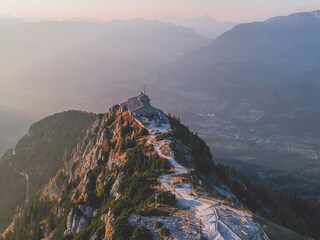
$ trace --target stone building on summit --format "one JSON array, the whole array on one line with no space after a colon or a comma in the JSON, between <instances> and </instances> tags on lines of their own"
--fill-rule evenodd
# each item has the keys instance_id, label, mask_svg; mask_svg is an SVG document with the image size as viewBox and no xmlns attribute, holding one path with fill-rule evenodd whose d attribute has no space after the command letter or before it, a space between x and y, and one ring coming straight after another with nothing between
<instances>
[{"instance_id":1,"label":"stone building on summit","mask_svg":"<svg viewBox=\"0 0 320 240\"><path fill-rule=\"evenodd\" d=\"M164 124L168 126L169 122L168 118L164 112L154 107L150 104L150 98L144 93L142 93L138 96L130 98L125 102L120 105L122 109L128 111L132 117L133 117L141 123L147 127L152 124L153 124L158 127Z\"/></svg>"}]
</instances>

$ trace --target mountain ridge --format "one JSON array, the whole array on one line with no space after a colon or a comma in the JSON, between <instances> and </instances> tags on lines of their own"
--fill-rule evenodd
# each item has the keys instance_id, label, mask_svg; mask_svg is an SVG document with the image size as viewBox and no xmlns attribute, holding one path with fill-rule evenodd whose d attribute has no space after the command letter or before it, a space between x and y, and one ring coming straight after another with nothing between
<instances>
[{"instance_id":1,"label":"mountain ridge","mask_svg":"<svg viewBox=\"0 0 320 240\"><path fill-rule=\"evenodd\" d=\"M191 28L198 32L199 34L203 35L212 39L214 39L223 33L229 30L237 24L235 23L223 21L219 21L213 18L209 15L204 15L206 16L202 16L193 18L188 18L179 16L175 16L169 17L163 20L164 22L168 22L176 25Z\"/></svg>"},{"instance_id":2,"label":"mountain ridge","mask_svg":"<svg viewBox=\"0 0 320 240\"><path fill-rule=\"evenodd\" d=\"M279 16L271 18L265 21L266 22L283 21L286 17L288 21L284 21L287 23L291 23L289 22L293 20L296 21L300 21L298 20L302 18L305 19L312 21L319 21L320 15L320 10L314 10L314 11L299 13L294 13L287 16Z\"/></svg>"},{"instance_id":3,"label":"mountain ridge","mask_svg":"<svg viewBox=\"0 0 320 240\"><path fill-rule=\"evenodd\" d=\"M176 119L169 116L172 132L162 131L160 127L153 131L148 131L138 122L133 119L128 112L121 110L120 105L115 105L105 114L97 114L94 121L57 171L54 177L49 180L30 203L23 207L19 215L15 219L14 226L6 232L4 239L19 239L22 233L25 239L43 238L52 239L144 239L157 238L161 235L183 236L187 239L194 239L194 232L199 235L197 224L191 220L186 230L178 230L179 226L169 224L175 218L181 219L180 213L185 217L192 212L194 201L203 204L214 203L216 211L220 214L226 214L231 210L231 218L235 221L243 221L243 226L260 226L252 214L243 209L245 204L254 210L263 210L262 206L270 207L270 196L265 192L260 197L254 186L235 173L214 163L209 149L203 140L191 132ZM214 230L201 215L201 211L206 211L200 207L197 216L203 223L203 234L220 234L224 236L236 234L241 234L242 225L235 225L222 218L218 220L219 230ZM269 231L275 229L265 222L258 232ZM158 230L149 225L156 224L153 219L161 219L162 223ZM284 228L276 233L279 237L288 233ZM246 234L254 234L259 239L259 234L251 232L248 227ZM27 226L23 224L27 219L31 220ZM192 186L193 194L189 195L190 187L187 186ZM141 219L143 224L137 222L136 218ZM34 135L32 130L29 135ZM208 214L215 216L213 212Z\"/></svg>"}]
</instances>

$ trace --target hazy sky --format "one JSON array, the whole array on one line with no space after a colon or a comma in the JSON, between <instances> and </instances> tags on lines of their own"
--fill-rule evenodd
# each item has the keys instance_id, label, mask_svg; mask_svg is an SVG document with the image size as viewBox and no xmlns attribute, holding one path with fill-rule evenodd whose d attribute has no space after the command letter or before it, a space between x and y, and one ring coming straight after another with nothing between
<instances>
[{"instance_id":1,"label":"hazy sky","mask_svg":"<svg viewBox=\"0 0 320 240\"><path fill-rule=\"evenodd\" d=\"M189 17L208 15L221 20L242 21L262 20L277 15L286 15L295 12L316 10L314 9L320 9L320 0L0 0L0 16L7 16L37 18L63 19L66 18L93 18L103 20L140 18L153 19L159 19L171 16L179 15Z\"/></svg>"}]
</instances>

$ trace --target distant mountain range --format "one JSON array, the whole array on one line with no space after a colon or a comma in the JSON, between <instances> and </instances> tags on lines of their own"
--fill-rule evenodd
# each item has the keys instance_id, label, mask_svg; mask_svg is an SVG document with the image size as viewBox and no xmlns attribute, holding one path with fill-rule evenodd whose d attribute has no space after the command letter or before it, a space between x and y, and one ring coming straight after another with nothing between
<instances>
[{"instance_id":1,"label":"distant mountain range","mask_svg":"<svg viewBox=\"0 0 320 240\"><path fill-rule=\"evenodd\" d=\"M305 107L301 114L306 114L306 110L316 113L319 109L317 92L319 88L318 83L319 79L318 70L320 66L320 24L319 11L295 14L285 17L276 17L263 22L241 24L223 34L206 47L185 55L175 61L165 65L154 72L153 77L158 84L166 88L174 88L178 90L193 93L198 92L218 98L217 102L223 102L229 106L225 108L229 115L236 113L236 118L241 114L254 108L266 112L266 117L276 112L280 115L299 107ZM284 102L291 107L281 108ZM277 110L275 109L273 104L277 104Z\"/></svg>"},{"instance_id":2,"label":"distant mountain range","mask_svg":"<svg viewBox=\"0 0 320 240\"><path fill-rule=\"evenodd\" d=\"M169 17L163 20L165 22L171 23L176 25L179 26L187 27L193 29L200 34L209 38L214 39L220 35L234 27L237 23L219 21L212 18L212 17L208 15L206 16L199 17L193 18L189 18L178 16Z\"/></svg>"},{"instance_id":3,"label":"distant mountain range","mask_svg":"<svg viewBox=\"0 0 320 240\"><path fill-rule=\"evenodd\" d=\"M319 10L314 12L293 14L286 17L276 17L263 22L240 24L217 38L208 46L185 55L178 59L155 70L148 77L152 82L155 92L160 88L159 99L159 104L169 112L178 114L189 126L207 141L212 151L220 158L219 162L233 167L237 167L250 177L248 166L252 164L263 168L263 171L257 170L257 176L262 183L267 184L268 180L277 190L298 196L318 200L320 195L318 191L320 150L320 122L320 25ZM284 171L279 174L273 169ZM160 97L165 95L164 100Z\"/></svg>"},{"instance_id":4,"label":"distant mountain range","mask_svg":"<svg viewBox=\"0 0 320 240\"><path fill-rule=\"evenodd\" d=\"M18 144L0 159L0 198L0 230L4 230L7 239L46 237L54 239L102 239L109 235L121 239L129 239L128 234L136 233L136 239L149 239L140 235L152 232L155 236L175 233L170 229L156 230L158 223L153 222L142 229L131 223L151 216L172 217L177 211L172 192L180 191L184 197L218 196L220 207L223 202L250 209L255 215L253 221L258 221L271 239L292 239L283 228L265 222L261 216L306 235L319 236L317 225L319 218L319 190L320 94L320 11L271 18L266 21L239 25L211 40L190 29L156 21L135 20L129 21L116 21L105 24L88 22L0 22L1 73L0 104L42 114L59 109L80 108L94 110L111 108L104 115L73 111L54 115L34 124ZM162 134L155 128L151 135L118 105L111 107L112 102L119 102L138 89L147 82L147 92L164 111L180 116L197 134L193 133L176 118L170 117L172 132ZM252 163L264 166L263 176L256 165L250 167L259 180L265 178L283 194L279 197L249 181L239 173L216 163L226 163L227 156L245 168ZM180 215L178 220L166 221L167 226L175 228L184 220ZM173 182L162 180L174 177L176 167L183 176ZM247 224L247 220L236 216L236 226ZM214 160L207 145L198 136L204 137L213 151ZM311 203L300 200L297 196L317 201ZM171 194L161 191L169 188L173 189ZM189 212L190 220L194 220L194 212ZM284 197L287 193L295 196L291 199ZM21 116L9 111L9 116ZM198 196L189 194L192 188ZM210 212L210 216L220 217L216 214ZM186 233L193 233L190 227ZM132 219L133 213L139 217Z\"/></svg>"},{"instance_id":5,"label":"distant mountain range","mask_svg":"<svg viewBox=\"0 0 320 240\"><path fill-rule=\"evenodd\" d=\"M30 122L27 116L31 116L35 119L54 112L69 109L85 109L89 111L101 111L120 99L121 94L130 95L139 91L143 85L140 77L160 64L166 63L186 53L200 48L210 44L211 40L197 33L192 29L176 26L172 24L138 19L127 21L114 21L107 23L80 20L56 21L30 21L12 18L1 18L0 23L0 64L1 68L0 77L0 130L1 134L0 145L0 154L16 142ZM14 114L10 117L5 109L12 109L21 112L18 123Z\"/></svg>"},{"instance_id":6,"label":"distant mountain range","mask_svg":"<svg viewBox=\"0 0 320 240\"><path fill-rule=\"evenodd\" d=\"M165 111L177 115L195 131L205 138L217 157L228 157L243 160L241 163L253 162L268 167L282 168L286 171L295 171L300 174L312 171L319 160L319 128L320 111L319 107L320 31L319 10L314 12L293 14L289 16L272 18L266 21L238 25L213 40L208 39L192 29L156 21L148 21L136 19L131 21L116 21L108 23L78 22L4 22L0 24L1 73L0 96L1 104L12 109L19 107L20 111L42 116L55 111L69 109L80 109L101 112L109 108L112 104L141 91L146 82L148 94L152 96L155 103ZM318 179L319 175L317 171L314 179ZM5 143L7 147L13 143Z\"/></svg>"},{"instance_id":7,"label":"distant mountain range","mask_svg":"<svg viewBox=\"0 0 320 240\"><path fill-rule=\"evenodd\" d=\"M188 52L196 50L209 44L211 40L198 34L194 30L156 21L135 19L128 21L114 21L107 23L81 22L55 22L51 21L39 22L0 21L0 49L1 53L0 64L3 70L0 74L1 81L0 85L1 99L2 105L13 106L12 96L17 106L35 110L42 115L47 114L48 106L54 111L61 110L61 105L65 108L87 108L90 103L89 94L97 95L97 89L103 88L114 89L123 81L136 82L146 73L160 64L166 63ZM44 96L48 101L46 106L36 106ZM82 96L88 96L85 100ZM29 101L33 101L32 106Z\"/></svg>"}]
</instances>

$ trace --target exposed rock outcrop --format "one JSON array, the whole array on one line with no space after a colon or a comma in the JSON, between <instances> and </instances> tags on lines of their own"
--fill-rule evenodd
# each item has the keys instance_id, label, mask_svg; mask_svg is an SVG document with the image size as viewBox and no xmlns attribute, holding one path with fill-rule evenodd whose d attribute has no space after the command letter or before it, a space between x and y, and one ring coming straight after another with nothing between
<instances>
[{"instance_id":1,"label":"exposed rock outcrop","mask_svg":"<svg viewBox=\"0 0 320 240\"><path fill-rule=\"evenodd\" d=\"M67 229L65 233L65 235L70 234L75 234L85 229L90 223L92 219L94 210L93 207L84 205L80 205L72 208L68 215L67 220Z\"/></svg>"}]
</instances>

